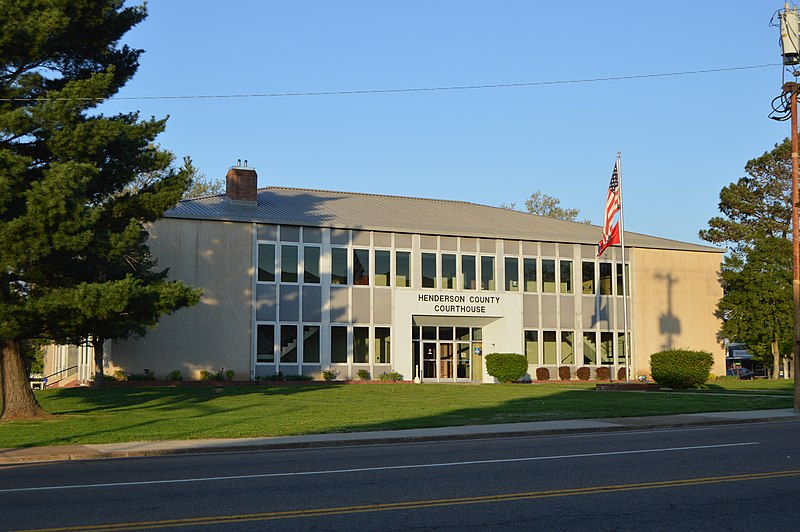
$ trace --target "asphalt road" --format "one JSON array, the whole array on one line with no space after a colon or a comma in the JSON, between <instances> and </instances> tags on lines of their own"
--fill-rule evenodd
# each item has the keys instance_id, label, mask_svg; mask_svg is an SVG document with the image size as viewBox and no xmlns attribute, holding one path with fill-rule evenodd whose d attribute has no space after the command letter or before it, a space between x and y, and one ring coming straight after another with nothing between
<instances>
[{"instance_id":1,"label":"asphalt road","mask_svg":"<svg viewBox=\"0 0 800 532\"><path fill-rule=\"evenodd\" d=\"M146 528L260 530L534 529L539 530L800 530L800 421L674 429L305 449L11 465L0 466L0 530L137 530Z\"/></svg>"}]
</instances>

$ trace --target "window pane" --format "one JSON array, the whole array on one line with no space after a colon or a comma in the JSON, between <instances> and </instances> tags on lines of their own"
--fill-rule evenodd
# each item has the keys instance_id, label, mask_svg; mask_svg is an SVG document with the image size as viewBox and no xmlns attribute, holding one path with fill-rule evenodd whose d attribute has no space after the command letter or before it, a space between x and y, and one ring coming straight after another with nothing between
<instances>
[{"instance_id":1,"label":"window pane","mask_svg":"<svg viewBox=\"0 0 800 532\"><path fill-rule=\"evenodd\" d=\"M441 254L441 266L442 270L441 277L441 288L446 289L456 289L456 256L451 254Z\"/></svg>"},{"instance_id":2,"label":"window pane","mask_svg":"<svg viewBox=\"0 0 800 532\"><path fill-rule=\"evenodd\" d=\"M280 282L285 283L294 283L298 282L298 247L293 245L281 245L281 275Z\"/></svg>"},{"instance_id":3,"label":"window pane","mask_svg":"<svg viewBox=\"0 0 800 532\"><path fill-rule=\"evenodd\" d=\"M554 293L556 288L555 261L551 259L542 259L542 283L543 281L542 291L546 293Z\"/></svg>"},{"instance_id":4,"label":"window pane","mask_svg":"<svg viewBox=\"0 0 800 532\"><path fill-rule=\"evenodd\" d=\"M481 290L495 290L495 280L494 261L494 257L488 256L481 256Z\"/></svg>"},{"instance_id":5,"label":"window pane","mask_svg":"<svg viewBox=\"0 0 800 532\"><path fill-rule=\"evenodd\" d=\"M476 261L475 256L466 255L462 255L462 289L467 290L476 290Z\"/></svg>"},{"instance_id":6,"label":"window pane","mask_svg":"<svg viewBox=\"0 0 800 532\"><path fill-rule=\"evenodd\" d=\"M347 363L347 326L331 326L331 363Z\"/></svg>"},{"instance_id":7,"label":"window pane","mask_svg":"<svg viewBox=\"0 0 800 532\"><path fill-rule=\"evenodd\" d=\"M472 337L473 341L482 341L482 328L477 327L473 327L472 330Z\"/></svg>"},{"instance_id":8,"label":"window pane","mask_svg":"<svg viewBox=\"0 0 800 532\"><path fill-rule=\"evenodd\" d=\"M543 352L544 364L554 365L557 364L557 356L556 335L556 331L543 331Z\"/></svg>"},{"instance_id":9,"label":"window pane","mask_svg":"<svg viewBox=\"0 0 800 532\"><path fill-rule=\"evenodd\" d=\"M506 291L519 291L519 280L518 259L514 257L505 257L505 277Z\"/></svg>"},{"instance_id":10,"label":"window pane","mask_svg":"<svg viewBox=\"0 0 800 532\"><path fill-rule=\"evenodd\" d=\"M320 363L320 326L303 326L303 363Z\"/></svg>"},{"instance_id":11,"label":"window pane","mask_svg":"<svg viewBox=\"0 0 800 532\"><path fill-rule=\"evenodd\" d=\"M592 262L582 262L582 294L595 294L595 278L594 274L595 270L594 263Z\"/></svg>"},{"instance_id":12,"label":"window pane","mask_svg":"<svg viewBox=\"0 0 800 532\"><path fill-rule=\"evenodd\" d=\"M462 341L470 341L470 327L456 327L455 332L456 330L456 339Z\"/></svg>"},{"instance_id":13,"label":"window pane","mask_svg":"<svg viewBox=\"0 0 800 532\"><path fill-rule=\"evenodd\" d=\"M529 365L530 364L538 364L538 331L524 331L525 341L525 354Z\"/></svg>"},{"instance_id":14,"label":"window pane","mask_svg":"<svg viewBox=\"0 0 800 532\"><path fill-rule=\"evenodd\" d=\"M623 282L622 267L622 263L616 265L617 289L617 295L622 295L624 290L623 289ZM626 270L625 272L628 277L627 282L630 283L629 274L629 270L626 265ZM627 291L628 295L629 295L629 290Z\"/></svg>"},{"instance_id":15,"label":"window pane","mask_svg":"<svg viewBox=\"0 0 800 532\"><path fill-rule=\"evenodd\" d=\"M297 362L297 325L281 325L281 349L280 362Z\"/></svg>"},{"instance_id":16,"label":"window pane","mask_svg":"<svg viewBox=\"0 0 800 532\"><path fill-rule=\"evenodd\" d=\"M320 248L316 247L306 246L304 249L304 283L316 284L320 282Z\"/></svg>"},{"instance_id":17,"label":"window pane","mask_svg":"<svg viewBox=\"0 0 800 532\"><path fill-rule=\"evenodd\" d=\"M537 281L537 268L536 259L532 258L525 258L523 261L524 276L525 288L524 287L525 292L538 292Z\"/></svg>"},{"instance_id":18,"label":"window pane","mask_svg":"<svg viewBox=\"0 0 800 532\"><path fill-rule=\"evenodd\" d=\"M336 285L346 285L348 281L347 276L348 267L347 262L347 250L344 248L331 248L331 262L332 260L331 269L332 273L331 284Z\"/></svg>"},{"instance_id":19,"label":"window pane","mask_svg":"<svg viewBox=\"0 0 800 532\"><path fill-rule=\"evenodd\" d=\"M422 288L435 288L436 266L436 255L432 253L421 253L422 270Z\"/></svg>"},{"instance_id":20,"label":"window pane","mask_svg":"<svg viewBox=\"0 0 800 532\"><path fill-rule=\"evenodd\" d=\"M391 363L390 355L391 351L390 346L391 342L390 333L390 328L386 327L375 327L375 362L381 364L387 364Z\"/></svg>"},{"instance_id":21,"label":"window pane","mask_svg":"<svg viewBox=\"0 0 800 532\"><path fill-rule=\"evenodd\" d=\"M625 365L625 337L624 333L617 333L617 349L618 347L617 355L618 363Z\"/></svg>"},{"instance_id":22,"label":"window pane","mask_svg":"<svg viewBox=\"0 0 800 532\"><path fill-rule=\"evenodd\" d=\"M453 331L453 327L449 326L442 326L438 328L439 336L439 340L454 340Z\"/></svg>"},{"instance_id":23,"label":"window pane","mask_svg":"<svg viewBox=\"0 0 800 532\"><path fill-rule=\"evenodd\" d=\"M369 285L369 250L365 249L353 249L353 285Z\"/></svg>"},{"instance_id":24,"label":"window pane","mask_svg":"<svg viewBox=\"0 0 800 532\"><path fill-rule=\"evenodd\" d=\"M410 252L400 251L396 251L396 274L395 281L397 287L410 287Z\"/></svg>"},{"instance_id":25,"label":"window pane","mask_svg":"<svg viewBox=\"0 0 800 532\"><path fill-rule=\"evenodd\" d=\"M596 365L597 363L597 355L596 334L593 332L585 332L583 335L583 364Z\"/></svg>"},{"instance_id":26,"label":"window pane","mask_svg":"<svg viewBox=\"0 0 800 532\"><path fill-rule=\"evenodd\" d=\"M422 326L422 339L427 340L435 340L437 337L437 331L436 327L430 326Z\"/></svg>"},{"instance_id":27,"label":"window pane","mask_svg":"<svg viewBox=\"0 0 800 532\"><path fill-rule=\"evenodd\" d=\"M275 248L274 244L258 244L258 281L275 282Z\"/></svg>"},{"instance_id":28,"label":"window pane","mask_svg":"<svg viewBox=\"0 0 800 532\"><path fill-rule=\"evenodd\" d=\"M599 282L599 293L602 295L612 295L612 265L609 263L600 263L599 266L600 275Z\"/></svg>"},{"instance_id":29,"label":"window pane","mask_svg":"<svg viewBox=\"0 0 800 532\"><path fill-rule=\"evenodd\" d=\"M561 333L561 364L574 364L574 333L572 332L565 331Z\"/></svg>"},{"instance_id":30,"label":"window pane","mask_svg":"<svg viewBox=\"0 0 800 532\"><path fill-rule=\"evenodd\" d=\"M390 251L386 250L375 250L375 286L389 286L390 282L390 268L391 266Z\"/></svg>"},{"instance_id":31,"label":"window pane","mask_svg":"<svg viewBox=\"0 0 800 532\"><path fill-rule=\"evenodd\" d=\"M568 260L562 260L560 263L560 293L567 294L573 293L573 280L572 276L573 270L573 262Z\"/></svg>"},{"instance_id":32,"label":"window pane","mask_svg":"<svg viewBox=\"0 0 800 532\"><path fill-rule=\"evenodd\" d=\"M368 363L369 341L369 327L353 327L353 363Z\"/></svg>"},{"instance_id":33,"label":"window pane","mask_svg":"<svg viewBox=\"0 0 800 532\"><path fill-rule=\"evenodd\" d=\"M274 355L274 325L257 325L257 363L274 363L275 360Z\"/></svg>"},{"instance_id":34,"label":"window pane","mask_svg":"<svg viewBox=\"0 0 800 532\"><path fill-rule=\"evenodd\" d=\"M600 360L601 364L606 364L608 365L613 364L613 352L614 334L610 332L600 332Z\"/></svg>"}]
</instances>

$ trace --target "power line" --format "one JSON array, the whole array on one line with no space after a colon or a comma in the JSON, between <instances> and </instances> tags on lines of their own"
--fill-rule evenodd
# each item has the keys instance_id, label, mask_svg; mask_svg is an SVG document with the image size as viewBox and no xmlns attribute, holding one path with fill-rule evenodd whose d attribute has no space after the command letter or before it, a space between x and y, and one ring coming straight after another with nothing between
<instances>
[{"instance_id":1,"label":"power line","mask_svg":"<svg viewBox=\"0 0 800 532\"><path fill-rule=\"evenodd\" d=\"M226 99L291 97L326 96L400 93L491 89L589 83L693 75L747 70L758 69L782 65L778 63L768 64L724 68L688 71L595 78L567 80L556 80L500 84L468 85L433 87L417 87L407 88L334 91L296 92L206 95L178 95L170 96L166 95L150 96L113 96L109 98L48 98L44 97L28 98L0 98L0 101L10 102L17 101L21 102L30 101L131 100Z\"/></svg>"}]
</instances>

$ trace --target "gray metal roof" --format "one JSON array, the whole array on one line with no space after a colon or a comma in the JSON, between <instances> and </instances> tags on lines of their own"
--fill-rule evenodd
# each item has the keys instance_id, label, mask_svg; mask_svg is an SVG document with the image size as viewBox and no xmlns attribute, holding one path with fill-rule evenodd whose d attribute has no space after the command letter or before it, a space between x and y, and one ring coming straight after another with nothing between
<instances>
[{"instance_id":1,"label":"gray metal roof","mask_svg":"<svg viewBox=\"0 0 800 532\"><path fill-rule=\"evenodd\" d=\"M459 201L281 187L267 187L258 190L258 204L233 201L223 195L209 196L184 200L164 215L169 218L230 221L354 229L392 232L508 239L547 242L563 242L596 245L600 239L602 230L599 226L561 220L500 208ZM712 252L725 252L721 249L666 239L625 231L626 246L646 248Z\"/></svg>"}]
</instances>

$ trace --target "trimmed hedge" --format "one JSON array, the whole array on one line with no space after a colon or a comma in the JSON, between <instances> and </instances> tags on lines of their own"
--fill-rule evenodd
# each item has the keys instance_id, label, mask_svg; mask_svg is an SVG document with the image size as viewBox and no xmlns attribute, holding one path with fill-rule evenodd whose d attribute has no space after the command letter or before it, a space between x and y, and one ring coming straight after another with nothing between
<instances>
[{"instance_id":1,"label":"trimmed hedge","mask_svg":"<svg viewBox=\"0 0 800 532\"><path fill-rule=\"evenodd\" d=\"M563 381L567 381L571 380L571 368L568 366L559 366L558 369L559 379Z\"/></svg>"},{"instance_id":2,"label":"trimmed hedge","mask_svg":"<svg viewBox=\"0 0 800 532\"><path fill-rule=\"evenodd\" d=\"M621 381L625 381L627 377L627 372L625 367L621 367L618 369L617 376L617 380Z\"/></svg>"},{"instance_id":3,"label":"trimmed hedge","mask_svg":"<svg viewBox=\"0 0 800 532\"><path fill-rule=\"evenodd\" d=\"M584 366L579 368L576 371L576 375L580 381L587 381L590 379L591 373L591 369L588 367Z\"/></svg>"},{"instance_id":4,"label":"trimmed hedge","mask_svg":"<svg viewBox=\"0 0 800 532\"><path fill-rule=\"evenodd\" d=\"M537 381L546 381L550 380L550 373L548 368L542 367L538 367L535 372Z\"/></svg>"},{"instance_id":5,"label":"trimmed hedge","mask_svg":"<svg viewBox=\"0 0 800 532\"><path fill-rule=\"evenodd\" d=\"M596 368L595 376L597 380L610 380L610 369L605 366L601 366Z\"/></svg>"},{"instance_id":6,"label":"trimmed hedge","mask_svg":"<svg viewBox=\"0 0 800 532\"><path fill-rule=\"evenodd\" d=\"M696 351L685 349L673 349L652 354L650 358L651 378L660 385L674 389L684 389L698 386L706 382L710 376L710 371L714 362L712 354L705 351Z\"/></svg>"},{"instance_id":7,"label":"trimmed hedge","mask_svg":"<svg viewBox=\"0 0 800 532\"><path fill-rule=\"evenodd\" d=\"M523 355L514 353L490 353L485 356L486 369L488 374L496 378L502 383L515 382L525 376L528 370L527 358Z\"/></svg>"}]
</instances>

